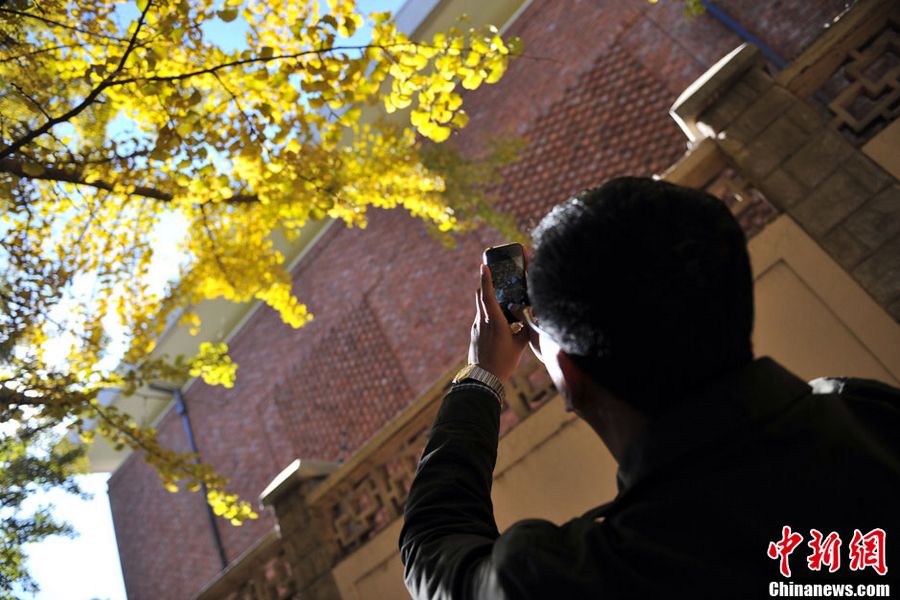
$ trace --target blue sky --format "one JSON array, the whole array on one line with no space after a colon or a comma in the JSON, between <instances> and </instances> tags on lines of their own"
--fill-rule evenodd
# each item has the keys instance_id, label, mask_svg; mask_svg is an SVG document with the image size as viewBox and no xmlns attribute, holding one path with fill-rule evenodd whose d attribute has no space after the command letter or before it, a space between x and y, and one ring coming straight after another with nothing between
<instances>
[{"instance_id":1,"label":"blue sky","mask_svg":"<svg viewBox=\"0 0 900 600\"><path fill-rule=\"evenodd\" d=\"M23 509L32 510L40 506L53 505L53 513L58 519L69 522L78 534L75 538L53 537L40 543L26 546L29 562L29 570L41 589L33 598L37 600L125 600L126 596L115 538L107 492L108 473L97 473L77 477L84 490L94 495L91 500L83 500L58 490L34 494ZM228 24L216 20L204 27L209 39L227 49L244 47L245 25L240 18ZM396 11L405 0L361 0L356 3L363 13L379 11ZM139 14L133 1L119 4L117 15L123 30ZM153 271L161 278L170 276L170 270L161 265ZM360 41L369 34L365 28L357 32L352 41ZM171 266L178 258L167 252L163 261ZM168 239L160 241L161 247L171 249L173 244ZM115 127L128 127L119 120Z\"/></svg>"},{"instance_id":2,"label":"blue sky","mask_svg":"<svg viewBox=\"0 0 900 600\"><path fill-rule=\"evenodd\" d=\"M26 548L29 559L29 570L42 589L34 598L41 600L124 600L126 596L120 566L107 493L108 473L77 476L83 490L93 494L93 500L82 500L57 489L37 494L29 499L25 509L33 509L40 505L54 505L53 513L59 519L69 522L79 534L76 538L52 537Z\"/></svg>"}]
</instances>

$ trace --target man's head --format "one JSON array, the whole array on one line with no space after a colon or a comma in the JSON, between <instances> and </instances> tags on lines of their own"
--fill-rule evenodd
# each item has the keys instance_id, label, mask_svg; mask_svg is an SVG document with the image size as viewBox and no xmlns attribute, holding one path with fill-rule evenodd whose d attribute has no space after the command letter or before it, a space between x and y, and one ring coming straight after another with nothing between
<instances>
[{"instance_id":1,"label":"man's head","mask_svg":"<svg viewBox=\"0 0 900 600\"><path fill-rule=\"evenodd\" d=\"M553 209L533 231L534 248L528 270L528 286L533 308L542 326L570 359L597 384L609 389L646 416L659 411L678 393L750 360L753 314L752 279L745 236L726 205L703 192L645 178L619 178L582 193Z\"/></svg>"}]
</instances>

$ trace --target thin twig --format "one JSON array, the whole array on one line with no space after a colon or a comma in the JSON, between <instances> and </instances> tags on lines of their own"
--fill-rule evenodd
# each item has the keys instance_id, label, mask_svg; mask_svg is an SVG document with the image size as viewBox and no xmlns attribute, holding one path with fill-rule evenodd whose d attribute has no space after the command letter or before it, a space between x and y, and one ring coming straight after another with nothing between
<instances>
[{"instance_id":1,"label":"thin twig","mask_svg":"<svg viewBox=\"0 0 900 600\"><path fill-rule=\"evenodd\" d=\"M14 82L10 82L11 86L16 90L26 99L35 106L38 110L42 114L48 119L52 119L51 114L50 116L40 103L17 84Z\"/></svg>"},{"instance_id":2,"label":"thin twig","mask_svg":"<svg viewBox=\"0 0 900 600\"><path fill-rule=\"evenodd\" d=\"M24 58L44 53L51 52L57 50L79 47L83 44L65 44L56 46L41 48L18 55L0 58L0 64L13 61L19 61Z\"/></svg>"},{"instance_id":3,"label":"thin twig","mask_svg":"<svg viewBox=\"0 0 900 600\"><path fill-rule=\"evenodd\" d=\"M218 73L212 73L213 76L232 99L249 127L253 132L257 140L265 147L266 138L244 109L238 97L225 83L221 78Z\"/></svg>"},{"instance_id":4,"label":"thin twig","mask_svg":"<svg viewBox=\"0 0 900 600\"><path fill-rule=\"evenodd\" d=\"M237 287L231 279L228 272L225 267L217 250L217 243L213 235L208 222L205 208L205 204L201 203L199 206L202 217L202 223L211 246L213 256L223 276L228 284L236 291Z\"/></svg>"},{"instance_id":5,"label":"thin twig","mask_svg":"<svg viewBox=\"0 0 900 600\"><path fill-rule=\"evenodd\" d=\"M94 32L48 18L17 10L4 8L0 8L0 13L12 14L16 16L28 18L40 21L50 25L78 32L92 37L96 37L123 42L128 42L128 39Z\"/></svg>"},{"instance_id":6,"label":"thin twig","mask_svg":"<svg viewBox=\"0 0 900 600\"><path fill-rule=\"evenodd\" d=\"M121 85L142 82L166 82L177 81L207 74L212 74L227 68L251 64L266 63L284 60L301 58L305 56L317 55L348 50L363 50L373 48L379 48L385 50L390 47L407 46L417 46L415 42L399 42L394 44L384 45L372 45L334 46L329 48L305 50L300 52L266 57L259 56L235 60L185 73L164 76L158 75L143 77L138 77L116 80L112 85Z\"/></svg>"}]
</instances>

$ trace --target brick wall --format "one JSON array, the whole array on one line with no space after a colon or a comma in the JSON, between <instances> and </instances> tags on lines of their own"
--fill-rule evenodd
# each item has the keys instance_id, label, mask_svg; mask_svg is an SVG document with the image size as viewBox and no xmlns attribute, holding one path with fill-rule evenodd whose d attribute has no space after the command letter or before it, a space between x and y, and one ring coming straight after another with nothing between
<instances>
[{"instance_id":1,"label":"brick wall","mask_svg":"<svg viewBox=\"0 0 900 600\"><path fill-rule=\"evenodd\" d=\"M215 552L203 501L199 494L171 494L164 489L154 471L139 458L133 456L108 480L112 513L128 598L183 598L189 595L184 593L185 584L194 586L214 576L219 570L219 560ZM159 429L160 441L178 451L190 451L179 418L173 411L168 414Z\"/></svg>"},{"instance_id":2,"label":"brick wall","mask_svg":"<svg viewBox=\"0 0 900 600\"><path fill-rule=\"evenodd\" d=\"M501 241L486 229L460 238L456 249L446 249L429 237L421 223L396 210L373 212L367 230L350 230L336 223L295 269L295 290L316 317L307 327L292 331L268 308L258 310L230 344L239 367L237 384L230 390L195 383L185 394L202 456L234 481L234 490L251 500L294 458L344 459L465 354L480 253L484 246ZM514 63L501 83L467 95L471 122L455 141L475 153L489 137L511 131L529 141L520 162L507 170L498 205L513 212L524 227L532 225L548 208L574 192L618 174L649 174L661 171L685 152L685 140L666 112L679 92L741 40L707 15L686 21L679 2L663 0L658 4L612 0L535 0L509 30L526 41L526 56ZM110 479L110 495L128 596L133 600L189 598L219 571L201 497L196 494L168 494L138 455L131 456ZM752 24L755 33L791 58L841 9L842 2L781 2L777 13L748 0L722 2L732 15ZM239 555L274 526L270 514L237 529L219 521L229 561ZM185 446L181 420L172 410L159 426L161 438L175 447Z\"/></svg>"}]
</instances>

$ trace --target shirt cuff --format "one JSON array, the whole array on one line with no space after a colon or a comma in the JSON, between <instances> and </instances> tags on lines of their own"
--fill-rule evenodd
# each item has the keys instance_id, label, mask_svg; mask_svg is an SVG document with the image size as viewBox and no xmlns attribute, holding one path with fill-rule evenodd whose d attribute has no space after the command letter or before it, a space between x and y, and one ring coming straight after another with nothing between
<instances>
[{"instance_id":1,"label":"shirt cuff","mask_svg":"<svg viewBox=\"0 0 900 600\"><path fill-rule=\"evenodd\" d=\"M450 392L470 390L475 390L479 391L484 390L488 391L497 401L501 408L503 404L500 395L491 386L477 380L467 379L460 382L452 384Z\"/></svg>"}]
</instances>

